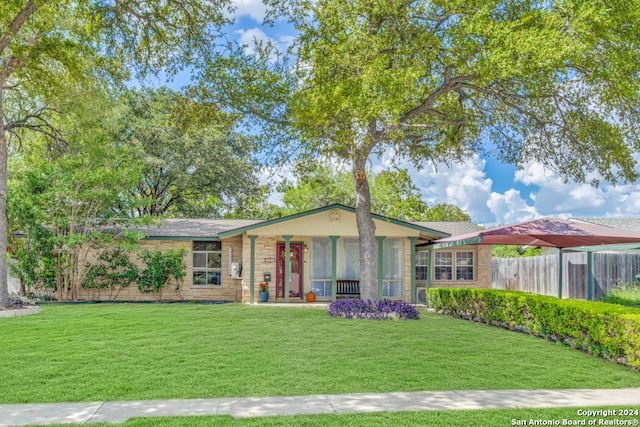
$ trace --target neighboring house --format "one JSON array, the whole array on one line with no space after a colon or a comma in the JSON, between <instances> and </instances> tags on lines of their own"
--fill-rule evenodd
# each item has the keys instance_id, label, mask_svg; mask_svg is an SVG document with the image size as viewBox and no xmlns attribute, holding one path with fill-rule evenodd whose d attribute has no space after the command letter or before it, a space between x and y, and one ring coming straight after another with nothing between
<instances>
[{"instance_id":1,"label":"neighboring house","mask_svg":"<svg viewBox=\"0 0 640 427\"><path fill-rule=\"evenodd\" d=\"M640 231L640 218L624 218L620 217L608 218L586 217L583 218L573 217L569 220L579 222L588 223L616 228L625 230L636 231Z\"/></svg>"},{"instance_id":2,"label":"neighboring house","mask_svg":"<svg viewBox=\"0 0 640 427\"><path fill-rule=\"evenodd\" d=\"M330 301L335 298L336 280L359 279L359 260L358 237L354 208L336 204L272 220L180 219L168 219L142 230L149 236L142 243L143 247L163 249L186 248L185 260L187 275L179 294L172 289L163 289L160 294L160 300L229 301L256 302L260 282L269 282L270 301L293 302L304 301L306 294L313 290L318 301ZM482 229L470 223L450 222L407 222L373 214L378 244L378 275L379 297L415 302L418 294L424 287L491 287L491 247L466 246L433 251L432 260L433 269L429 281L427 244L432 240ZM140 293L133 284L119 293L118 300L152 300L154 296ZM83 290L80 299L106 299L94 290Z\"/></svg>"}]
</instances>

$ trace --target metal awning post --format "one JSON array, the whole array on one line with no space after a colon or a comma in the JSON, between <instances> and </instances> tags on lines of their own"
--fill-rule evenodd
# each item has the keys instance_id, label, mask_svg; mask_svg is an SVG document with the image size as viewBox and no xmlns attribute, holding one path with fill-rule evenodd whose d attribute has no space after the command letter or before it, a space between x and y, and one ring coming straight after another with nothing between
<instances>
[{"instance_id":1,"label":"metal awning post","mask_svg":"<svg viewBox=\"0 0 640 427\"><path fill-rule=\"evenodd\" d=\"M559 251L558 256L558 298L562 299L563 295L562 293L563 283L563 253L562 248L558 248Z\"/></svg>"},{"instance_id":2,"label":"metal awning post","mask_svg":"<svg viewBox=\"0 0 640 427\"><path fill-rule=\"evenodd\" d=\"M593 252L589 251L587 254L588 281L588 294L587 299L591 301L594 297L594 288L593 265Z\"/></svg>"}]
</instances>

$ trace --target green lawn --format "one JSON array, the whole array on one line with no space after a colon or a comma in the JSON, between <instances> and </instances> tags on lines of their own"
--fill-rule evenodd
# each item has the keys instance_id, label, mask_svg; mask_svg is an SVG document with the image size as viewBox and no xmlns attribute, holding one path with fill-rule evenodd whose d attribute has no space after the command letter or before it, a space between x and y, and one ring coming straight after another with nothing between
<instances>
[{"instance_id":1,"label":"green lawn","mask_svg":"<svg viewBox=\"0 0 640 427\"><path fill-rule=\"evenodd\" d=\"M537 338L426 312L422 321L367 321L330 318L322 309L286 308L241 305L149 304L45 305L40 315L0 320L0 403L13 403L286 395L368 392L468 389L640 387L640 372Z\"/></svg>"}]
</instances>

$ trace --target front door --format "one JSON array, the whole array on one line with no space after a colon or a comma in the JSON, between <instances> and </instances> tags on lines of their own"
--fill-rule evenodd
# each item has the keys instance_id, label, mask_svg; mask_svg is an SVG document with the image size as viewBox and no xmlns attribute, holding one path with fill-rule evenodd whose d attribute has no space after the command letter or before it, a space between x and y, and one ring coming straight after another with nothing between
<instances>
[{"instance_id":1,"label":"front door","mask_svg":"<svg viewBox=\"0 0 640 427\"><path fill-rule=\"evenodd\" d=\"M289 298L301 298L302 294L302 244L290 244L290 249L289 254L291 273L289 291ZM286 259L285 248L285 244L278 243L277 246L277 253L276 292L276 299L285 299L285 263Z\"/></svg>"}]
</instances>

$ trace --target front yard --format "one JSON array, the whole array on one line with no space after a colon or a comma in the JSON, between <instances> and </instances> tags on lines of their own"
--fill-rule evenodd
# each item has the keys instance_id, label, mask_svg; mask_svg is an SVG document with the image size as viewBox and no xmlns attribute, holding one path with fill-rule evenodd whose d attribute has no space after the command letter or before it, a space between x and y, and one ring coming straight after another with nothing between
<instances>
[{"instance_id":1,"label":"front yard","mask_svg":"<svg viewBox=\"0 0 640 427\"><path fill-rule=\"evenodd\" d=\"M253 396L301 395L310 394L465 389L605 388L640 387L640 372L537 338L439 315L424 313L421 321L371 321L338 319L328 316L323 309L231 305L163 304L84 304L80 305L46 305L40 315L0 320L0 403L14 403Z\"/></svg>"}]
</instances>

